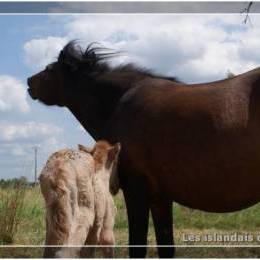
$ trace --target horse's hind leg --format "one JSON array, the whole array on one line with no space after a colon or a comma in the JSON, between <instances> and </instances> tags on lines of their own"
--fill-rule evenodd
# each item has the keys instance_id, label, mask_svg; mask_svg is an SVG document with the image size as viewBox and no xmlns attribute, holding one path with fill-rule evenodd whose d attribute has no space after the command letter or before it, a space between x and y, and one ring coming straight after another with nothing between
<instances>
[{"instance_id":1,"label":"horse's hind leg","mask_svg":"<svg viewBox=\"0 0 260 260\"><path fill-rule=\"evenodd\" d=\"M157 201L153 203L152 202L151 207L152 215L155 229L156 239L158 247L158 253L160 258L171 258L174 256L173 237L173 230L172 209L172 202L170 201ZM165 246L165 245L169 245L169 247L165 247ZM163 245L164 247L159 247L161 246L159 245Z\"/></svg>"},{"instance_id":2,"label":"horse's hind leg","mask_svg":"<svg viewBox=\"0 0 260 260\"><path fill-rule=\"evenodd\" d=\"M129 245L131 246L129 249L129 256L132 258L144 258L146 255L147 235L148 231L149 209L149 205L145 191L137 188L138 187L134 187L129 191L123 190L127 209L128 220L129 230ZM133 247L136 245L140 245L143 247Z\"/></svg>"}]
</instances>

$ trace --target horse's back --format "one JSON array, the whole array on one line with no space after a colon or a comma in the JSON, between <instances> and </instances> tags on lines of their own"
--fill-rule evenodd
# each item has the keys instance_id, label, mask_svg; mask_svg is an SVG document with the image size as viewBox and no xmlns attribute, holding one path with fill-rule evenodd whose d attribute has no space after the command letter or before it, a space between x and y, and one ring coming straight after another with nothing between
<instances>
[{"instance_id":1,"label":"horse's back","mask_svg":"<svg viewBox=\"0 0 260 260\"><path fill-rule=\"evenodd\" d=\"M260 149L259 126L251 122L250 97L251 85L256 81L260 74L257 70L256 72L220 82L205 84L188 85L160 80L154 80L144 82L125 97L122 101L121 107L118 107L113 125L112 135L118 136L123 148L122 157L124 170L129 173L146 177L152 191L157 196L165 196L190 207L213 211L229 211L246 207L260 200Z\"/></svg>"}]
</instances>

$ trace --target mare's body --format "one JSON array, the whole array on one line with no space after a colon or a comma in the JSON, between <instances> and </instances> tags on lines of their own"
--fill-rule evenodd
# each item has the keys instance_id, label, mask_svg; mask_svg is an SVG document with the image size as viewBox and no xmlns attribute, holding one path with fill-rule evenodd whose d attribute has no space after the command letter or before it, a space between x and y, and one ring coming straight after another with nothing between
<instances>
[{"instance_id":1,"label":"mare's body","mask_svg":"<svg viewBox=\"0 0 260 260\"><path fill-rule=\"evenodd\" d=\"M173 245L172 220L172 201L177 202L189 207L212 212L229 212L245 208L260 201L260 68L227 80L205 84L188 85L169 78L159 76L131 67L111 69L106 65L99 64L95 67L87 63L91 60L90 49L79 59L72 52L69 56L69 44L61 53L57 64L61 66L58 71L63 77L53 77L46 69L28 80L30 95L48 105L67 106L89 133L96 139L104 138L112 142L119 141L122 145L119 166L120 185L124 193L129 221L129 245L147 245L147 237L149 210L151 210L155 228L157 243L161 245ZM130 247L130 257L145 257L146 248ZM172 257L174 249L170 246L159 248L159 256L164 257ZM71 74L62 72L71 68ZM54 98L52 87L57 91ZM45 80L52 83L47 87ZM83 66L86 76L82 76Z\"/></svg>"}]
</instances>

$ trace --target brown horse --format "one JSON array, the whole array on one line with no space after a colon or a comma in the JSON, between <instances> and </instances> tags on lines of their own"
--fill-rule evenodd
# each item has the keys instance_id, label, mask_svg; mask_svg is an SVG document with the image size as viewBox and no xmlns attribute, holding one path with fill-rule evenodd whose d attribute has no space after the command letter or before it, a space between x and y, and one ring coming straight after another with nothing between
<instances>
[{"instance_id":1,"label":"brown horse","mask_svg":"<svg viewBox=\"0 0 260 260\"><path fill-rule=\"evenodd\" d=\"M148 217L151 209L158 245L169 245L169 247L158 247L159 257L172 257L174 253L172 223L172 201L177 202L192 208L213 212L230 212L248 207L260 201L260 68L232 78L207 84L186 85L172 78L163 77L130 65L112 68L106 63L105 59L114 55L99 48L88 47L86 51L82 51L71 41L60 53L58 61L49 65L42 71L28 79L29 93L33 99L37 99L47 105L67 106L83 126L95 139L106 139L112 142L122 142L122 148L119 166L120 185L123 191L127 209L129 225L129 245L147 245ZM147 247L143 247L133 247L129 249L131 257L145 257Z\"/></svg>"}]
</instances>

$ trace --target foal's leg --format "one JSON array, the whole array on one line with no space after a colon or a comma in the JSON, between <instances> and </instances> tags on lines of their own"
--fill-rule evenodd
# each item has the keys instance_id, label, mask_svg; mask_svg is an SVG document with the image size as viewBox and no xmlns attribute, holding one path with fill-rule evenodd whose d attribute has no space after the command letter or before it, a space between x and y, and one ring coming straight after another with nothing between
<instances>
[{"instance_id":1,"label":"foal's leg","mask_svg":"<svg viewBox=\"0 0 260 260\"><path fill-rule=\"evenodd\" d=\"M156 237L158 248L158 253L160 258L171 258L174 256L173 237L173 230L172 209L172 202L170 201L155 201L157 202L151 204L151 208L152 214L155 230ZM161 245L169 245L169 247L158 247Z\"/></svg>"},{"instance_id":2,"label":"foal's leg","mask_svg":"<svg viewBox=\"0 0 260 260\"><path fill-rule=\"evenodd\" d=\"M83 247L81 250L80 255L82 258L94 258L96 248L95 245L98 245L99 237L99 230L100 228L94 226L94 227L91 228L88 234L87 238L85 242L85 246L87 247ZM93 247L90 246L93 245Z\"/></svg>"},{"instance_id":3,"label":"foal's leg","mask_svg":"<svg viewBox=\"0 0 260 260\"><path fill-rule=\"evenodd\" d=\"M104 258L114 258L114 250L115 240L114 236L113 229L103 229L101 230L100 239L100 244L106 247L102 247L103 255Z\"/></svg>"},{"instance_id":4,"label":"foal's leg","mask_svg":"<svg viewBox=\"0 0 260 260\"><path fill-rule=\"evenodd\" d=\"M149 204L147 196L145 190L141 190L134 188L129 191L123 191L127 209L128 220L129 232L129 245L132 246L137 245L141 245L144 247L129 247L129 256L132 258L144 258L146 255L147 235L148 231L149 209Z\"/></svg>"}]
</instances>

